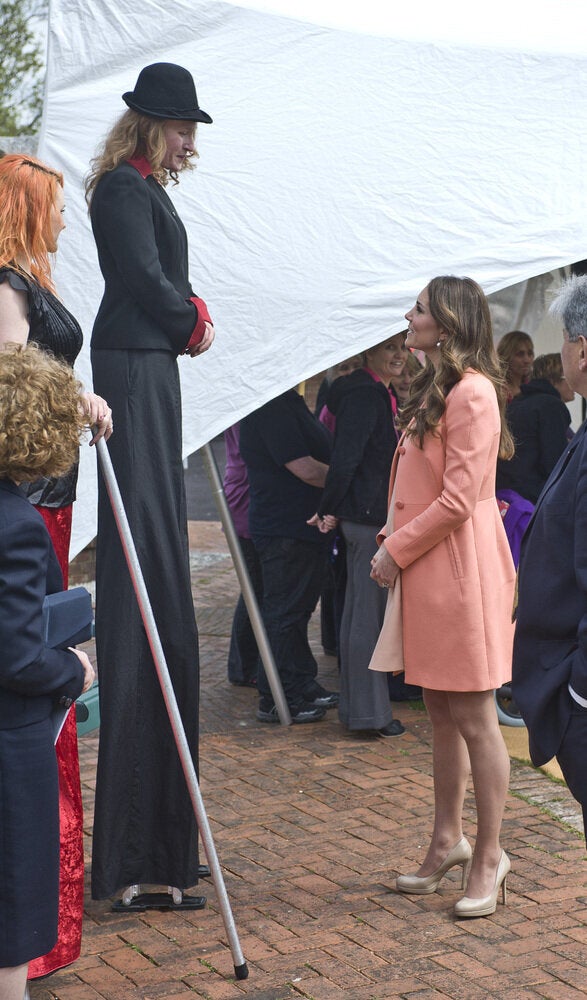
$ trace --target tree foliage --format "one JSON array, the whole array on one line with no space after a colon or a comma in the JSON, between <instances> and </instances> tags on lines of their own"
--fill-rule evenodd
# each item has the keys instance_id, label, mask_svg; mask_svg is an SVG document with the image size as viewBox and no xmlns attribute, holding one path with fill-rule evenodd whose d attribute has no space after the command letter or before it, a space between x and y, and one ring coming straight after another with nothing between
<instances>
[{"instance_id":1,"label":"tree foliage","mask_svg":"<svg viewBox=\"0 0 587 1000\"><path fill-rule=\"evenodd\" d=\"M30 134L37 130L42 112L44 61L38 34L35 30L35 20L47 15L47 0L0 0L0 135Z\"/></svg>"}]
</instances>

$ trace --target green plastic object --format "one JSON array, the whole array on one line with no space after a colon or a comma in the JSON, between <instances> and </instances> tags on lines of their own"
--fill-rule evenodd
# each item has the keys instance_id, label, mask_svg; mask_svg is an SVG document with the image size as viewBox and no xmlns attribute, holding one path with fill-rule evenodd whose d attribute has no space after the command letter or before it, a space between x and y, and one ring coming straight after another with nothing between
<instances>
[{"instance_id":1,"label":"green plastic object","mask_svg":"<svg viewBox=\"0 0 587 1000\"><path fill-rule=\"evenodd\" d=\"M95 730L99 727L100 723L99 702L99 690L98 681L95 681L91 688L86 692L80 696L76 703L85 706L88 712L88 717L83 721L77 721L77 736L82 736ZM85 711L81 713L85 716Z\"/></svg>"}]
</instances>

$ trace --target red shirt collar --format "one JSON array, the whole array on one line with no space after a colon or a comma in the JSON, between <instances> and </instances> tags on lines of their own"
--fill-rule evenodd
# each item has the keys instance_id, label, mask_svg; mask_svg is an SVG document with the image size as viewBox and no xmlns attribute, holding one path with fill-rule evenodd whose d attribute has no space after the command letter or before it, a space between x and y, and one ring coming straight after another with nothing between
<instances>
[{"instance_id":1,"label":"red shirt collar","mask_svg":"<svg viewBox=\"0 0 587 1000\"><path fill-rule=\"evenodd\" d=\"M152 174L153 172L151 165L146 157L130 158L127 162L139 172L144 179Z\"/></svg>"}]
</instances>

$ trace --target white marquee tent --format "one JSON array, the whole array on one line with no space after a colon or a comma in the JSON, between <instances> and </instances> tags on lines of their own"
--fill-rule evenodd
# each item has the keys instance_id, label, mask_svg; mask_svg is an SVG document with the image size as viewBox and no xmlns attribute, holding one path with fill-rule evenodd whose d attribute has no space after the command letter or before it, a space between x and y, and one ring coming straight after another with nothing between
<instances>
[{"instance_id":1,"label":"white marquee tent","mask_svg":"<svg viewBox=\"0 0 587 1000\"><path fill-rule=\"evenodd\" d=\"M181 359L186 455L275 394L403 327L403 315L427 280L437 273L470 274L492 293L587 257L587 10L582 0L497 1L485 6L450 0L442 4L372 0L240 0L50 0L47 90L39 156L65 172L68 229L61 239L56 279L63 298L85 327L86 349L78 370L90 382L87 346L102 285L83 198L82 181L98 142L124 107L119 95L133 87L140 68L153 61L176 61L193 71L201 105L214 117L214 125L198 127L199 166L171 192L189 232L193 286L208 302L218 332L214 348L200 360ZM93 453L85 449L74 528L73 555L95 534L95 484ZM541 294L550 278L519 287L519 298L530 287Z\"/></svg>"}]
</instances>

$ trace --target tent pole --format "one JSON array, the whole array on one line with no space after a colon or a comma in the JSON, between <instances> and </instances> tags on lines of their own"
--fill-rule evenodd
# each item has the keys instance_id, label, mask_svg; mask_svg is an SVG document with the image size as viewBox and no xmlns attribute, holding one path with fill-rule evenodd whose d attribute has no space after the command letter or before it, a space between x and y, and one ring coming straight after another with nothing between
<instances>
[{"instance_id":1,"label":"tent pole","mask_svg":"<svg viewBox=\"0 0 587 1000\"><path fill-rule=\"evenodd\" d=\"M106 443L102 437L96 443L104 479L140 610L173 732L201 837L210 869L231 951L236 978L242 980L248 978L248 968L243 956L218 858L200 791L194 766L166 661L128 521Z\"/></svg>"},{"instance_id":2,"label":"tent pole","mask_svg":"<svg viewBox=\"0 0 587 1000\"><path fill-rule=\"evenodd\" d=\"M256 597L254 592L238 538L224 492L216 460L210 442L200 448L200 452L218 508L221 520L237 574L261 658L281 724L286 726L291 725L291 717L280 679L268 640Z\"/></svg>"}]
</instances>

